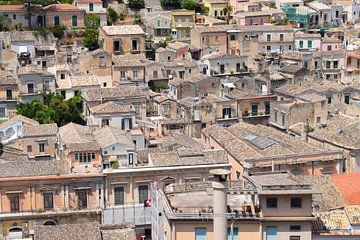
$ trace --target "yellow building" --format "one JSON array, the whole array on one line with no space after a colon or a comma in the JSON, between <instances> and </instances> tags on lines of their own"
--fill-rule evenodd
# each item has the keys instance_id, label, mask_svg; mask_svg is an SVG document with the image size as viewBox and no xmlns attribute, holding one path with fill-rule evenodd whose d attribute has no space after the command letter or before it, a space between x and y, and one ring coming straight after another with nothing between
<instances>
[{"instance_id":1,"label":"yellow building","mask_svg":"<svg viewBox=\"0 0 360 240\"><path fill-rule=\"evenodd\" d=\"M192 29L195 25L195 11L193 10L186 10L182 9L184 10L176 10L172 11L172 34L173 38L178 39L190 39L190 35L191 27Z\"/></svg>"},{"instance_id":2,"label":"yellow building","mask_svg":"<svg viewBox=\"0 0 360 240\"><path fill-rule=\"evenodd\" d=\"M228 5L226 0L206 0L204 1L203 1L205 8L206 6L209 10L208 11L209 16L215 18L221 18L226 16L227 14L227 10L223 10L227 8Z\"/></svg>"}]
</instances>

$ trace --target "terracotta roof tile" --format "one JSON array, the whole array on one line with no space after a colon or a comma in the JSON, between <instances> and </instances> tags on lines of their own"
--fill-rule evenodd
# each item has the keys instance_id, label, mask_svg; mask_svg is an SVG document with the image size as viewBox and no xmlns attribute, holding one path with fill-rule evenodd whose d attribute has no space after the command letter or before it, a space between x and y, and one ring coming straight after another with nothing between
<instances>
[{"instance_id":1,"label":"terracotta roof tile","mask_svg":"<svg viewBox=\"0 0 360 240\"><path fill-rule=\"evenodd\" d=\"M360 172L356 172L358 173L349 173L337 175L331 175L331 179L342 194L344 198L347 205L360 205Z\"/></svg>"}]
</instances>

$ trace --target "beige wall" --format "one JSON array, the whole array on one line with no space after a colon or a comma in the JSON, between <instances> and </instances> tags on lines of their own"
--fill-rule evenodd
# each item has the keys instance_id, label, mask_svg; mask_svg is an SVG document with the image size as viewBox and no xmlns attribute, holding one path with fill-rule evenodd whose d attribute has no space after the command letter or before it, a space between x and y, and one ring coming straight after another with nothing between
<instances>
[{"instance_id":1,"label":"beige wall","mask_svg":"<svg viewBox=\"0 0 360 240\"><path fill-rule=\"evenodd\" d=\"M81 10L77 11L73 11L75 12L69 11L49 12L46 13L46 24L47 26L51 26L55 25L54 18L55 16L59 16L60 18L60 25L64 25L68 27L73 27L72 24L72 16L77 16L77 26L75 27L83 27L85 26L85 22L84 20L85 16L85 12L84 10Z\"/></svg>"},{"instance_id":2,"label":"beige wall","mask_svg":"<svg viewBox=\"0 0 360 240\"><path fill-rule=\"evenodd\" d=\"M311 216L312 214L312 197L309 193L309 195L272 195L260 196L260 203L262 211L264 217L304 217ZM301 208L291 208L291 198L293 197L300 198L302 199ZM277 198L277 208L267 208L266 203L266 199L268 198Z\"/></svg>"},{"instance_id":3,"label":"beige wall","mask_svg":"<svg viewBox=\"0 0 360 240\"><path fill-rule=\"evenodd\" d=\"M24 153L28 154L29 157L33 157L37 155L48 154L52 157L54 158L56 154L55 144L57 143L57 137L56 135L48 137L50 136L41 137L40 135L41 140L46 139L46 141L37 141L37 138L23 138L22 140L22 144ZM39 151L39 145L40 143L44 143L45 145L45 152L41 153ZM32 150L31 152L27 152L27 146L32 146Z\"/></svg>"},{"instance_id":4,"label":"beige wall","mask_svg":"<svg viewBox=\"0 0 360 240\"><path fill-rule=\"evenodd\" d=\"M195 228L202 227L206 227L207 231L206 240L218 240L213 238L213 226L212 222L175 222L175 240L195 240ZM235 222L233 226L234 228L237 227L239 232L238 239L259 240L261 239L260 223L251 223L239 222ZM227 226L230 227L230 225Z\"/></svg>"},{"instance_id":5,"label":"beige wall","mask_svg":"<svg viewBox=\"0 0 360 240\"><path fill-rule=\"evenodd\" d=\"M286 222L263 222L262 225L262 229L263 239L266 239L266 234L267 228L268 226L273 227L275 226L277 230L277 239L282 240L286 240L290 239L290 236L300 236L300 240L310 240L312 239L311 228L311 223L310 221L304 222L288 221ZM291 232L290 230L290 226L301 226L301 231Z\"/></svg>"},{"instance_id":6,"label":"beige wall","mask_svg":"<svg viewBox=\"0 0 360 240\"><path fill-rule=\"evenodd\" d=\"M111 36L107 36L100 28L99 33L99 39L102 45L103 50L107 52L123 55L131 54L134 53L138 53L142 54L145 53L145 38L144 34L123 35ZM120 52L114 52L113 46L114 42L115 41L120 41ZM137 45L138 49L138 51L133 51L132 48L132 40L136 40L138 41Z\"/></svg>"},{"instance_id":7,"label":"beige wall","mask_svg":"<svg viewBox=\"0 0 360 240\"><path fill-rule=\"evenodd\" d=\"M225 31L219 32L208 32L200 33L196 28L191 31L191 45L198 46L208 46L212 48L218 48L220 53L227 53L227 46L226 48L227 38L226 33Z\"/></svg>"}]
</instances>

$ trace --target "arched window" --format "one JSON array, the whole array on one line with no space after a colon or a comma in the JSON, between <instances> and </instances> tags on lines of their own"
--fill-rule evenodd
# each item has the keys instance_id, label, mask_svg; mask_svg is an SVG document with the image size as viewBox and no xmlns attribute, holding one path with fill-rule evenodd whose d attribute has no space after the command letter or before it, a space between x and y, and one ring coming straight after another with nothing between
<instances>
[{"instance_id":1,"label":"arched window","mask_svg":"<svg viewBox=\"0 0 360 240\"><path fill-rule=\"evenodd\" d=\"M23 229L20 227L16 226L11 228L8 230L8 238L6 239L22 239L23 237Z\"/></svg>"},{"instance_id":2,"label":"arched window","mask_svg":"<svg viewBox=\"0 0 360 240\"><path fill-rule=\"evenodd\" d=\"M54 19L54 25L60 25L60 17L59 16L55 16Z\"/></svg>"},{"instance_id":3,"label":"arched window","mask_svg":"<svg viewBox=\"0 0 360 240\"><path fill-rule=\"evenodd\" d=\"M49 220L47 221L42 225L49 226L54 226L58 224L53 220Z\"/></svg>"}]
</instances>

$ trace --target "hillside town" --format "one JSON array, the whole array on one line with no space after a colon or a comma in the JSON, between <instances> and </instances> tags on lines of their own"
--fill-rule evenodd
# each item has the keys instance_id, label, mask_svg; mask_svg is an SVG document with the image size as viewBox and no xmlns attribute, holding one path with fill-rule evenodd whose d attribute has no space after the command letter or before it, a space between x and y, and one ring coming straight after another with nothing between
<instances>
[{"instance_id":1,"label":"hillside town","mask_svg":"<svg viewBox=\"0 0 360 240\"><path fill-rule=\"evenodd\" d=\"M360 240L360 1L355 0L32 0L0 0L0 238L4 240L287 240Z\"/></svg>"}]
</instances>

